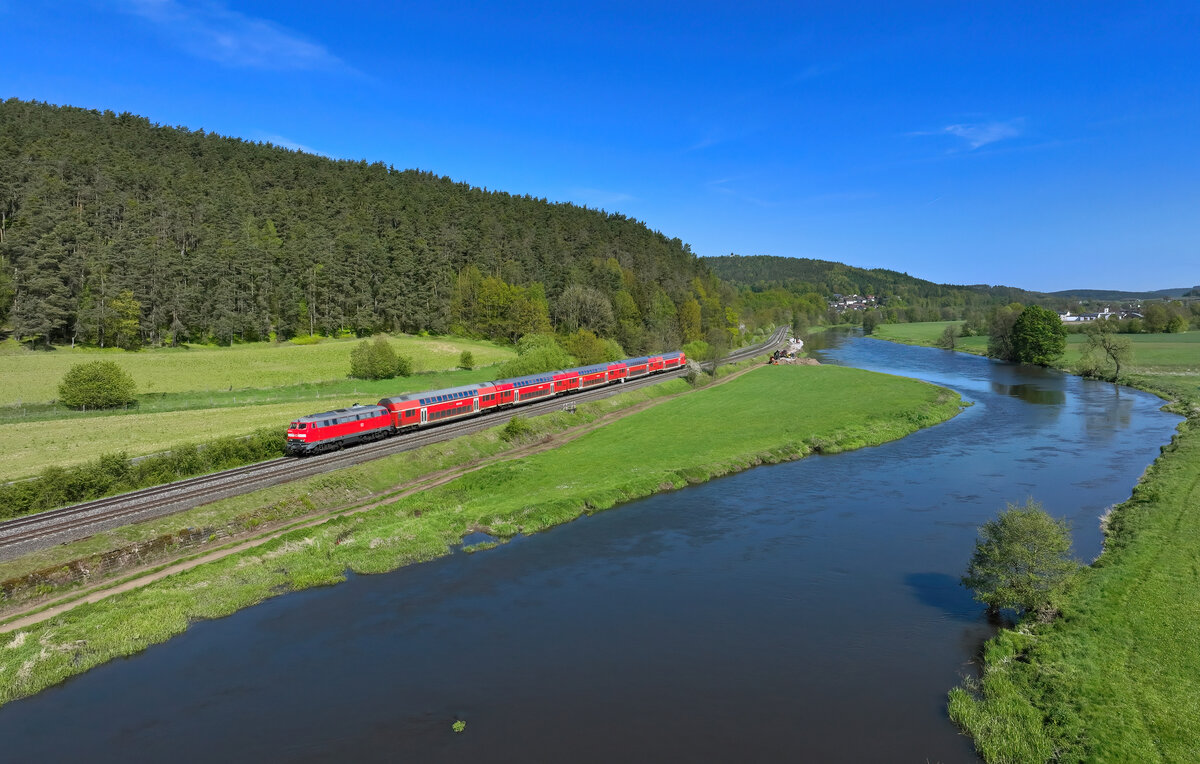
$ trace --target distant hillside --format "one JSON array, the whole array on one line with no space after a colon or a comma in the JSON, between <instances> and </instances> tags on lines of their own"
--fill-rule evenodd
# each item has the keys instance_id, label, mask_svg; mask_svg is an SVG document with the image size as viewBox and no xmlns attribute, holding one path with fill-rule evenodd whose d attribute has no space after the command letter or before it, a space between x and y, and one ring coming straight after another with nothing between
<instances>
[{"instance_id":1,"label":"distant hillside","mask_svg":"<svg viewBox=\"0 0 1200 764\"><path fill-rule=\"evenodd\" d=\"M188 340L228 342L315 333L445 330L455 326L469 333L509 339L530 330L584 326L620 340L629 352L676 343L727 323L720 285L684 244L621 215L472 187L434 174L362 161L340 161L194 130L158 126L141 117L9 99L0 104L0 318L22 340L108 344Z\"/></svg>"},{"instance_id":2,"label":"distant hillside","mask_svg":"<svg viewBox=\"0 0 1200 764\"><path fill-rule=\"evenodd\" d=\"M1165 289L1146 292L1111 290L1075 289L1052 292L1051 296L1060 298L1082 300L1109 300L1118 301L1122 300L1165 299L1172 299L1187 296L1192 292L1200 293L1200 286Z\"/></svg>"},{"instance_id":3,"label":"distant hillside","mask_svg":"<svg viewBox=\"0 0 1200 764\"><path fill-rule=\"evenodd\" d=\"M812 291L824 294L869 294L884 297L936 302L957 299L968 304L977 304L1039 301L1046 295L1012 287L981 285L944 285L911 276L905 273L884 269L865 269L825 260L758 255L746 256L730 255L702 259L718 277L731 283L758 289L784 288L794 291Z\"/></svg>"}]
</instances>

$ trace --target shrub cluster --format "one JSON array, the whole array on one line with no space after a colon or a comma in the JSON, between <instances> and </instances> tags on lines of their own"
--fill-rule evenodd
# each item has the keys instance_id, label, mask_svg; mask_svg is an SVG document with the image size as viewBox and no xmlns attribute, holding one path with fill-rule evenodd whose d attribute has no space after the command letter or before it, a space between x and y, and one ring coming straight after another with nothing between
<instances>
[{"instance_id":1,"label":"shrub cluster","mask_svg":"<svg viewBox=\"0 0 1200 764\"><path fill-rule=\"evenodd\" d=\"M226 437L201 446L190 444L178 447L171 451L131 462L125 453L104 454L94 461L71 467L52 466L42 471L38 478L0 486L0 520L169 482L180 479L273 458L284 454L286 442L284 432L278 428L262 429L247 437Z\"/></svg>"},{"instance_id":2,"label":"shrub cluster","mask_svg":"<svg viewBox=\"0 0 1200 764\"><path fill-rule=\"evenodd\" d=\"M534 432L534 427L526 418L518 415L511 418L501 431L500 435L503 440L511 443L520 441L525 439Z\"/></svg>"},{"instance_id":3,"label":"shrub cluster","mask_svg":"<svg viewBox=\"0 0 1200 764\"><path fill-rule=\"evenodd\" d=\"M136 386L133 378L116 363L111 361L95 361L73 365L68 371L59 385L59 401L69 407L79 409L89 409L110 408L129 405L136 400Z\"/></svg>"},{"instance_id":4,"label":"shrub cluster","mask_svg":"<svg viewBox=\"0 0 1200 764\"><path fill-rule=\"evenodd\" d=\"M371 340L365 340L357 345L350 355L351 366L350 377L373 380L394 378L398 376L409 376L412 372L412 363L409 358L397 355L386 336L380 335Z\"/></svg>"}]
</instances>

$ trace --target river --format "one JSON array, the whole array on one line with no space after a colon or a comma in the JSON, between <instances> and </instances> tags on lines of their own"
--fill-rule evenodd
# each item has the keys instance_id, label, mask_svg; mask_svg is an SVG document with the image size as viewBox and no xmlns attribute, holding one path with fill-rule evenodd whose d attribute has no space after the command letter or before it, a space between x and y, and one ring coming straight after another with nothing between
<instances>
[{"instance_id":1,"label":"river","mask_svg":"<svg viewBox=\"0 0 1200 764\"><path fill-rule=\"evenodd\" d=\"M195 624L183 635L131 658L117 660L0 711L0 758L13 761L319 761L975 761L974 749L945 716L945 698L995 627L958 583L979 526L1005 505L1032 496L1072 523L1077 555L1090 561L1101 549L1097 518L1107 506L1123 500L1179 422L1151 395L1062 374L933 349L902 346L853 335L830 335L821 360L919 378L955 389L975 404L948 422L883 446L766 467L642 500L474 555L458 554L384 575L353 577L345 584L283 596L223 619ZM456 718L467 722L461 735L450 730Z\"/></svg>"}]
</instances>

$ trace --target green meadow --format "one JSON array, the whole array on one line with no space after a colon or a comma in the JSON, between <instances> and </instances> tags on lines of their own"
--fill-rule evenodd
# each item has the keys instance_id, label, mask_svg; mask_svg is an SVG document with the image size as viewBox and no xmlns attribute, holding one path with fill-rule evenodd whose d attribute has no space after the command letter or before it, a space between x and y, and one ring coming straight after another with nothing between
<instances>
[{"instance_id":1,"label":"green meadow","mask_svg":"<svg viewBox=\"0 0 1200 764\"><path fill-rule=\"evenodd\" d=\"M350 370L349 354L360 339L326 339L315 344L275 343L251 343L227 347L193 346L153 349L131 352L115 349L57 348L51 351L29 350L10 340L0 345L0 406L47 403L57 398L57 386L68 369L74 364L98 360L115 361L133 377L139 394L146 395L252 390L288 387L333 380L345 380ZM395 351L412 359L414 372L454 369L463 350L470 350L477 366L491 365L513 358L515 351L488 342L442 337L403 336L390 338ZM205 395L193 396L199 402L205 401Z\"/></svg>"},{"instance_id":2,"label":"green meadow","mask_svg":"<svg viewBox=\"0 0 1200 764\"><path fill-rule=\"evenodd\" d=\"M1130 340L1133 347L1133 357L1128 369L1130 373L1179 373L1200 374L1200 330L1173 334L1137 334L1119 335ZM947 326L959 326L963 322L925 322L902 324L880 324L872 335L878 338L903 344L935 346ZM1059 365L1068 370L1078 365L1086 343L1086 335L1070 332L1067 336L1067 349ZM987 336L974 336L958 338L956 350L980 354L986 354Z\"/></svg>"},{"instance_id":3,"label":"green meadow","mask_svg":"<svg viewBox=\"0 0 1200 764\"><path fill-rule=\"evenodd\" d=\"M985 647L982 682L970 681L950 692L949 715L974 738L978 750L988 762L1200 762L1200 539L1200 331L1186 333L1126 335L1133 344L1133 360L1122 371L1122 381L1172 400L1170 408L1187 417L1174 439L1145 474L1129 500L1114 508L1106 519L1105 550L1098 560L1086 569L1077 587L1056 603L1062 615L1048 624L1028 619L1012 630L1004 630ZM879 326L877 337L911 344L932 345L949 322ZM1068 371L1078 365L1085 336L1069 333L1067 351L1059 365ZM961 339L959 349L983 353L987 337Z\"/></svg>"},{"instance_id":4,"label":"green meadow","mask_svg":"<svg viewBox=\"0 0 1200 764\"><path fill-rule=\"evenodd\" d=\"M66 467L89 461L104 453L125 452L130 458L160 452L184 443L206 443L221 437L243 435L262 427L281 426L298 416L413 391L466 384L492 378L494 369L453 370L463 350L470 350L477 364L493 364L515 356L511 349L472 340L405 336L391 339L398 352L412 356L417 373L409 377L375 381L347 379L350 352L358 340L333 340L307 345L261 343L223 348L152 349L140 352L81 350L29 351L21 348L0 354L0 399L10 405L0 404L0 482L31 477L50 465ZM136 409L77 413L48 402L16 405L13 401L56 395L57 381L71 364L100 358L115 360L134 376L142 393Z\"/></svg>"},{"instance_id":5,"label":"green meadow","mask_svg":"<svg viewBox=\"0 0 1200 764\"><path fill-rule=\"evenodd\" d=\"M758 368L730 382L678 396L591 431L552 450L492 464L442 485L312 527L297 529L267 543L92 604L85 604L8 636L0 645L0 703L31 694L115 657L132 654L185 630L195 619L220 617L284 592L343 581L346 571L376 573L445 555L470 531L484 530L502 541L519 534L530 534L625 501L765 463L883 443L951 417L961 409L955 393L920 382L847 368L771 366ZM320 477L330 491L354 486L338 472Z\"/></svg>"}]
</instances>

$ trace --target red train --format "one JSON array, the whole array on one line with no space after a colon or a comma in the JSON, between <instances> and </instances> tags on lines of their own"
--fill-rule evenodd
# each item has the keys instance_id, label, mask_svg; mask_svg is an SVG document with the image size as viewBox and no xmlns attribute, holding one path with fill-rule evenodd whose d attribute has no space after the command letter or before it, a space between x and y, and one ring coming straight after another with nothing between
<instances>
[{"instance_id":1,"label":"red train","mask_svg":"<svg viewBox=\"0 0 1200 764\"><path fill-rule=\"evenodd\" d=\"M382 399L375 405L363 405L305 416L291 423L287 431L287 454L292 455L308 455L392 436L399 433L523 404L680 368L686 363L686 355L679 350L669 353L475 384L452 388L412 393Z\"/></svg>"}]
</instances>

